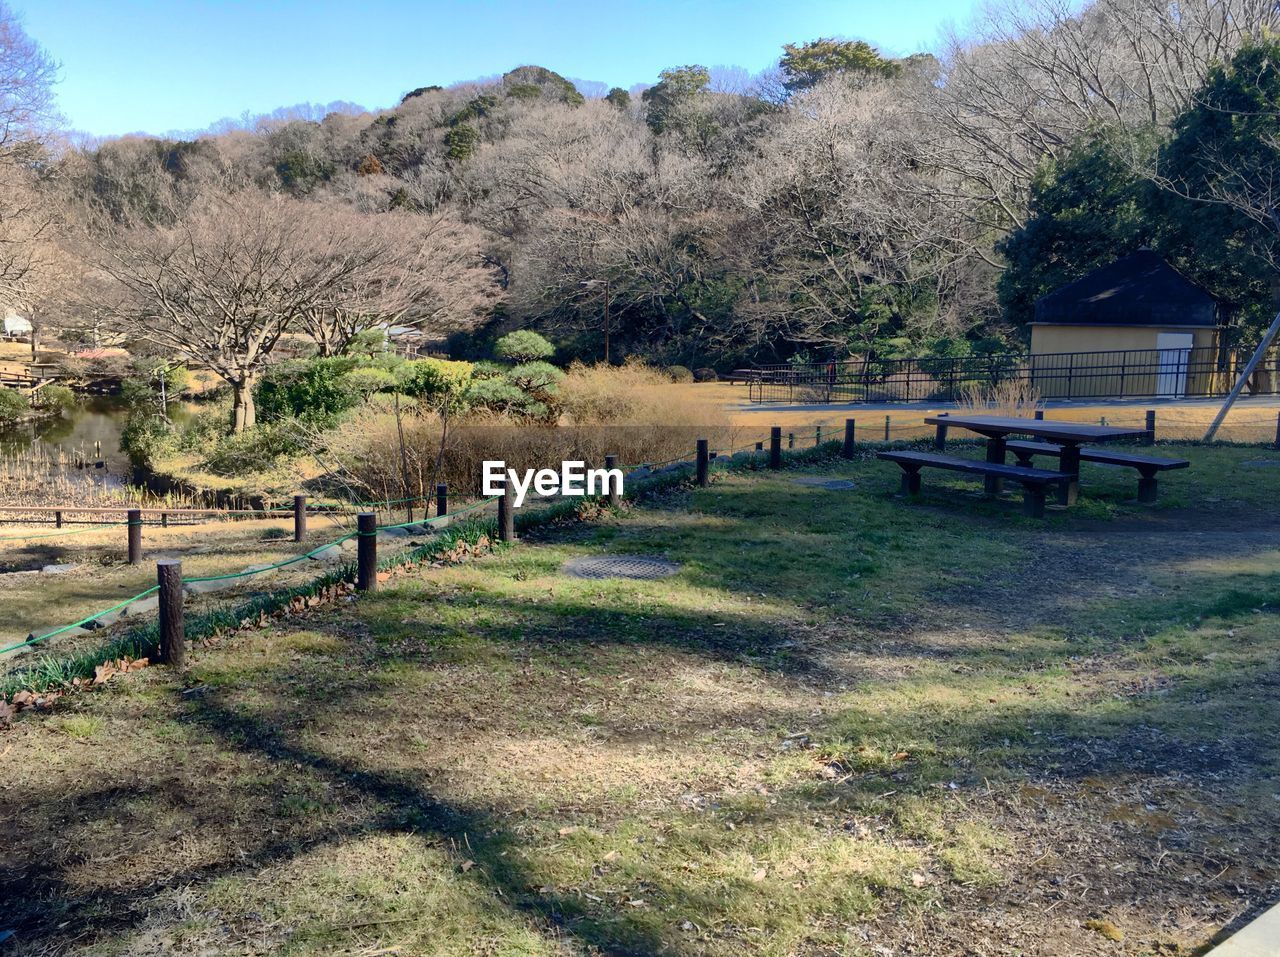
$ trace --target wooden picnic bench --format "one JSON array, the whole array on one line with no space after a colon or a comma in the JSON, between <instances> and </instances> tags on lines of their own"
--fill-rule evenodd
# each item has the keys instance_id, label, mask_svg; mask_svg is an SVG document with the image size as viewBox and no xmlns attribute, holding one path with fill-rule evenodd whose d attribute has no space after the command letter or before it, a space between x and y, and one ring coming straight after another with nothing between
<instances>
[{"instance_id":1,"label":"wooden picnic bench","mask_svg":"<svg viewBox=\"0 0 1280 957\"><path fill-rule=\"evenodd\" d=\"M1137 501L1146 504L1154 503L1157 498L1157 474L1162 471L1187 468L1191 465L1188 460L1163 458L1105 449L1082 447L1078 450L1081 461L1135 468L1139 473ZM1006 451L1013 452L1021 466L1031 466L1035 455L1061 457L1063 446L1054 443L1029 441L1009 441L1005 443Z\"/></svg>"},{"instance_id":2,"label":"wooden picnic bench","mask_svg":"<svg viewBox=\"0 0 1280 957\"><path fill-rule=\"evenodd\" d=\"M1068 506L1075 504L1079 486L1080 446L1087 442L1095 444L1127 439L1146 438L1147 430L1087 424L1077 422L978 414L943 414L926 418L925 422L938 428L939 446L949 428L959 428L978 433L987 439L987 463L1005 463L1007 439L1011 435L1025 435L1060 445L1061 449L1059 469L1070 478L1060 484L1058 503ZM985 478L988 493L999 494L1002 478L993 474Z\"/></svg>"},{"instance_id":3,"label":"wooden picnic bench","mask_svg":"<svg viewBox=\"0 0 1280 957\"><path fill-rule=\"evenodd\" d=\"M1073 477L1069 473L969 459L935 453L908 451L881 451L876 453L879 459L895 462L902 468L902 493L910 495L919 494L921 486L920 470L929 467L981 475L988 479L1011 480L1020 483L1024 490L1024 513L1033 517L1043 517L1045 513L1046 491L1050 486L1059 486Z\"/></svg>"}]
</instances>

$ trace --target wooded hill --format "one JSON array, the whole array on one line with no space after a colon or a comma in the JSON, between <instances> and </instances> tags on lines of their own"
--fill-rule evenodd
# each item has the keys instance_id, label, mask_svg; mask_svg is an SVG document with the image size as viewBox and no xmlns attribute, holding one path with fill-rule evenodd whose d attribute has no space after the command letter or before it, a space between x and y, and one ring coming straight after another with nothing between
<instances>
[{"instance_id":1,"label":"wooded hill","mask_svg":"<svg viewBox=\"0 0 1280 957\"><path fill-rule=\"evenodd\" d=\"M270 118L185 141L129 137L56 153L44 168L47 188L106 232L173 224L210 196L277 192L330 211L417 217L440 248L417 265L449 280L448 307L431 310L426 324L441 335L461 327L457 355L479 354L495 334L529 324L560 342L563 355L600 358L607 300L615 357L631 354L692 367L850 354L957 354L1018 344L1035 296L1113 257L1150 244L1234 306L1239 322L1257 324L1269 308L1276 219L1272 187L1280 126L1273 31L1280 26L1276 5L1255 0L1191 0L1175 7L1150 0L1099 0L1078 12L1054 0L996 8L933 54L890 60L865 43L823 40L783 47L777 69L735 85L694 64L666 70L639 96L617 88L591 100L551 69L523 65L490 82L420 87L384 112Z\"/></svg>"}]
</instances>

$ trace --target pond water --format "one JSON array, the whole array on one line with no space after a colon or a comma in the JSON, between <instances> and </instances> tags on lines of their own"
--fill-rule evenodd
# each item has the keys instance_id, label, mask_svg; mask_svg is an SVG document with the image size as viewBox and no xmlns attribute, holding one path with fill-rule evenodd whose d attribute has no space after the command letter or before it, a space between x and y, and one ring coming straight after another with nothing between
<instances>
[{"instance_id":1,"label":"pond water","mask_svg":"<svg viewBox=\"0 0 1280 957\"><path fill-rule=\"evenodd\" d=\"M0 431L0 451L7 457L30 451L45 453L54 460L64 457L89 463L104 462L106 471L119 476L127 473L128 461L120 450L120 438L127 412L120 398L105 396L83 396L79 405L61 416L30 421Z\"/></svg>"},{"instance_id":2,"label":"pond water","mask_svg":"<svg viewBox=\"0 0 1280 957\"><path fill-rule=\"evenodd\" d=\"M62 502L66 492L104 490L129 484L131 471L127 456L120 450L120 439L127 417L127 409L120 398L108 396L82 396L77 406L57 417L38 419L0 430L0 474L6 481L8 494L0 494L0 498L15 498L11 504L33 503L50 495ZM170 406L170 415L179 418L190 415L188 407L179 402Z\"/></svg>"}]
</instances>

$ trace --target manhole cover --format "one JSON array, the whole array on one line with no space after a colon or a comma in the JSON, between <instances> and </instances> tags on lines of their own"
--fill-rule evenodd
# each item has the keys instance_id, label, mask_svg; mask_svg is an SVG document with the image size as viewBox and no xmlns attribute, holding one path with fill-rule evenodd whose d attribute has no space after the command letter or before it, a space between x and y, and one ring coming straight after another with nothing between
<instances>
[{"instance_id":1,"label":"manhole cover","mask_svg":"<svg viewBox=\"0 0 1280 957\"><path fill-rule=\"evenodd\" d=\"M856 487L853 481L838 479L830 479L814 476L805 476L793 479L795 484L835 491L852 489Z\"/></svg>"},{"instance_id":2,"label":"manhole cover","mask_svg":"<svg viewBox=\"0 0 1280 957\"><path fill-rule=\"evenodd\" d=\"M562 568L564 573L573 577L588 579L622 578L647 580L664 578L678 573L680 566L664 559L644 556L606 555L579 557L566 562Z\"/></svg>"}]
</instances>

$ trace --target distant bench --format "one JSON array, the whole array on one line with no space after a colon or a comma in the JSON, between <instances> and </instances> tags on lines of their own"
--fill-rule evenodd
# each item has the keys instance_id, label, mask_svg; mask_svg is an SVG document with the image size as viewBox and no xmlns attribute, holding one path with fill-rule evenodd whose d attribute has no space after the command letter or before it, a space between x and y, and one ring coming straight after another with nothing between
<instances>
[{"instance_id":1,"label":"distant bench","mask_svg":"<svg viewBox=\"0 0 1280 957\"><path fill-rule=\"evenodd\" d=\"M919 494L921 487L920 470L927 467L981 475L985 477L1019 482L1024 488L1023 512L1032 517L1043 517L1045 513L1046 490L1072 478L1069 473L1039 469L1022 465L1017 466L974 460L934 453L907 451L881 451L876 453L879 459L895 462L902 468L902 493L912 495Z\"/></svg>"},{"instance_id":2,"label":"distant bench","mask_svg":"<svg viewBox=\"0 0 1280 957\"><path fill-rule=\"evenodd\" d=\"M1084 461L1135 468L1139 473L1137 501L1148 504L1155 503L1157 496L1157 474L1162 471L1185 468L1191 466L1188 460L1162 458L1097 448L1080 447L1080 459ZM1062 446L1053 443L1029 441L1008 441L1005 446L1007 451L1014 452L1021 466L1030 467L1036 455L1061 457Z\"/></svg>"}]
</instances>

